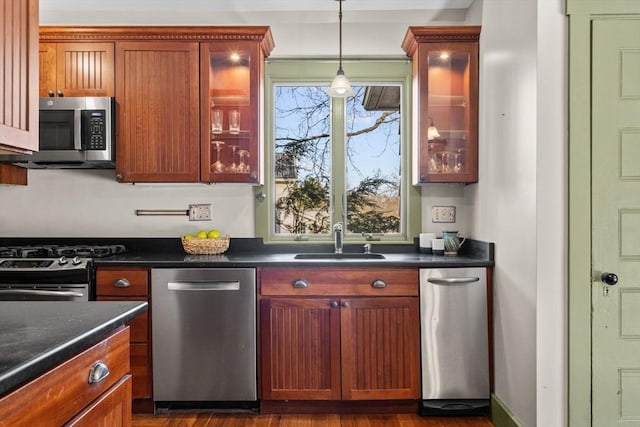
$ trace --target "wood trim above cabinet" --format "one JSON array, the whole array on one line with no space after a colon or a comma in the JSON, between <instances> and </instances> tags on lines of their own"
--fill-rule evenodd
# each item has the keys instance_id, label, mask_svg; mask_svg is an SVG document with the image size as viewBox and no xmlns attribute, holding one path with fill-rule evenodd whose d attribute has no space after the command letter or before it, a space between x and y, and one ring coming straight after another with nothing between
<instances>
[{"instance_id":1,"label":"wood trim above cabinet","mask_svg":"<svg viewBox=\"0 0 640 427\"><path fill-rule=\"evenodd\" d=\"M136 27L122 26L78 27L62 26L40 26L40 42L78 41L138 41L153 40L176 41L196 41L200 42L234 40L260 41L262 50L265 57L269 56L274 47L274 43L270 27L266 26L143 26Z\"/></svg>"},{"instance_id":2,"label":"wood trim above cabinet","mask_svg":"<svg viewBox=\"0 0 640 427\"><path fill-rule=\"evenodd\" d=\"M479 41L481 26L410 26L405 36L401 46L408 56L412 56L420 42L468 42Z\"/></svg>"}]
</instances>

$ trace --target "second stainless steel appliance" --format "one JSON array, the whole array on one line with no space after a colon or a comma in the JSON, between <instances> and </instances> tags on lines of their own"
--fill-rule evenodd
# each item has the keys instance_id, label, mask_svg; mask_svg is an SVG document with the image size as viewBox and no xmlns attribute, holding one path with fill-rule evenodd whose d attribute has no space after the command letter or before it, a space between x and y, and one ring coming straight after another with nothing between
<instances>
[{"instance_id":1,"label":"second stainless steel appliance","mask_svg":"<svg viewBox=\"0 0 640 427\"><path fill-rule=\"evenodd\" d=\"M485 411L489 407L490 391L489 366L489 349L486 268L449 268L447 269L421 269L420 274L421 344L422 356L422 404L421 413L426 414L471 414Z\"/></svg>"},{"instance_id":2,"label":"second stainless steel appliance","mask_svg":"<svg viewBox=\"0 0 640 427\"><path fill-rule=\"evenodd\" d=\"M181 269L152 269L151 277L152 283L153 390L156 407L179 405L200 406L209 402L257 402L256 311L256 273L254 268L185 268Z\"/></svg>"}]
</instances>

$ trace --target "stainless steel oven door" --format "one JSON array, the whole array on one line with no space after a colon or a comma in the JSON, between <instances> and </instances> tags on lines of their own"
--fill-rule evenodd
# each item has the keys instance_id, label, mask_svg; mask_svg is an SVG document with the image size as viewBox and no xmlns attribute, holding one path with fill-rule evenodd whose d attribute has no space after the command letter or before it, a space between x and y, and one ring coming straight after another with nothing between
<instances>
[{"instance_id":1,"label":"stainless steel oven door","mask_svg":"<svg viewBox=\"0 0 640 427\"><path fill-rule=\"evenodd\" d=\"M20 284L14 285L4 284L0 284L0 301L88 301L88 284L77 284L63 285L53 284L49 285L43 284L34 285Z\"/></svg>"}]
</instances>

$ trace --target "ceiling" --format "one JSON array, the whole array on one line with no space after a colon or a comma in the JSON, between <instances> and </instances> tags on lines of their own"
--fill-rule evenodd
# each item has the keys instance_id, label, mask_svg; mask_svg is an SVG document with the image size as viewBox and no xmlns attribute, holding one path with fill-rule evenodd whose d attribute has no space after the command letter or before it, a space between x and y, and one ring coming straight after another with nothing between
<instances>
[{"instance_id":1,"label":"ceiling","mask_svg":"<svg viewBox=\"0 0 640 427\"><path fill-rule=\"evenodd\" d=\"M211 12L219 11L224 12L280 12L303 11L309 13L321 11L334 11L338 8L335 0L185 0L178 2L174 0L71 0L40 0L40 11L46 13L50 11L71 10L85 11L96 10L121 11L128 10L146 10L165 11L170 10L178 12L190 11ZM343 0L343 11L387 11L418 10L467 9L475 0Z\"/></svg>"},{"instance_id":2,"label":"ceiling","mask_svg":"<svg viewBox=\"0 0 640 427\"><path fill-rule=\"evenodd\" d=\"M182 22L186 24L197 24L201 21L213 25L251 25L267 22L271 25L284 24L324 24L337 22L337 0L130 0L40 0L40 21L42 25L93 24L143 23L151 19L158 24L169 22ZM343 0L343 19L344 23L386 24L394 22L401 23L410 23L415 19L423 22L464 20L467 11L476 0Z\"/></svg>"}]
</instances>

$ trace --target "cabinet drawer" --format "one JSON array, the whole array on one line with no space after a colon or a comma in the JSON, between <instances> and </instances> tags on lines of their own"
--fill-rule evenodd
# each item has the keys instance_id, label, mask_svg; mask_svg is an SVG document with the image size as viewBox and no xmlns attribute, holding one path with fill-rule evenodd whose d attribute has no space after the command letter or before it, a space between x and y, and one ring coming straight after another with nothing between
<instances>
[{"instance_id":1,"label":"cabinet drawer","mask_svg":"<svg viewBox=\"0 0 640 427\"><path fill-rule=\"evenodd\" d=\"M131 269L119 268L115 269L99 268L96 273L96 292L97 296L148 296L149 291L148 288L148 269Z\"/></svg>"},{"instance_id":2,"label":"cabinet drawer","mask_svg":"<svg viewBox=\"0 0 640 427\"><path fill-rule=\"evenodd\" d=\"M129 356L129 328L123 328L111 336L6 396L0 399L0 426L26 425L41 425L46 419L46 425L57 426L67 422L126 375L130 371ZM98 360L109 368L109 375L101 381L92 384L88 383L89 373ZM29 402L28 409L24 405Z\"/></svg>"},{"instance_id":3,"label":"cabinet drawer","mask_svg":"<svg viewBox=\"0 0 640 427\"><path fill-rule=\"evenodd\" d=\"M131 382L131 376L126 374L116 385L94 402L81 413L76 416L72 421L65 425L65 427L92 427L104 425L111 427L127 427L131 426L132 411Z\"/></svg>"},{"instance_id":4,"label":"cabinet drawer","mask_svg":"<svg viewBox=\"0 0 640 427\"><path fill-rule=\"evenodd\" d=\"M311 296L329 296L333 295L348 296L417 296L419 285L419 273L417 269L401 268L358 268L347 267L343 268L263 268L259 270L260 295Z\"/></svg>"}]
</instances>

